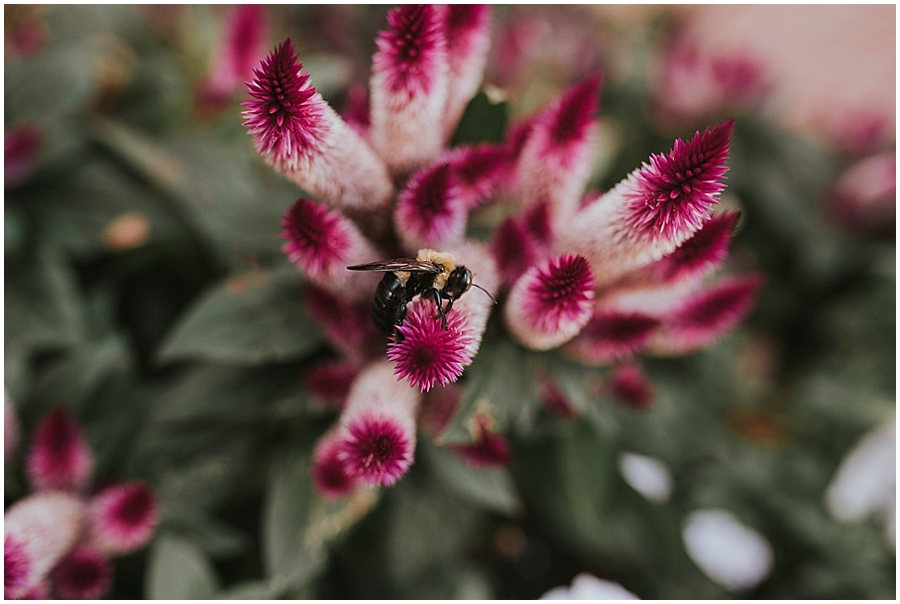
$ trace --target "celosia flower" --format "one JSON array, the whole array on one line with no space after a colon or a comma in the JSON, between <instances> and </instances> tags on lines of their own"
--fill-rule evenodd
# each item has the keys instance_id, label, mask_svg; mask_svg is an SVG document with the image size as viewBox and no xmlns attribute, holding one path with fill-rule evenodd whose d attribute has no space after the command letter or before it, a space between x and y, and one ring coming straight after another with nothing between
<instances>
[{"instance_id":1,"label":"celosia flower","mask_svg":"<svg viewBox=\"0 0 900 604\"><path fill-rule=\"evenodd\" d=\"M314 450L310 470L315 489L327 500L334 500L350 494L358 486L358 481L355 476L349 473L341 456L341 448L343 444L342 435L337 426L324 434L318 441Z\"/></svg>"},{"instance_id":2,"label":"celosia flower","mask_svg":"<svg viewBox=\"0 0 900 604\"><path fill-rule=\"evenodd\" d=\"M371 302L358 302L334 295L311 283L306 283L303 289L308 311L319 323L327 340L337 349L344 353L351 362L362 361L368 354L372 346L369 340L376 332L372 319Z\"/></svg>"},{"instance_id":3,"label":"celosia flower","mask_svg":"<svg viewBox=\"0 0 900 604\"><path fill-rule=\"evenodd\" d=\"M12 591L14 598L20 597L43 581L49 572L75 544L80 534L85 514L85 505L77 496L55 491L47 491L34 494L18 501L6 510L4 517L4 538L5 561L9 560L11 573L5 575L5 591Z\"/></svg>"},{"instance_id":4,"label":"celosia flower","mask_svg":"<svg viewBox=\"0 0 900 604\"><path fill-rule=\"evenodd\" d=\"M416 415L421 395L405 383L396 381L392 365L382 362L371 365L362 371L352 386L346 407L340 419L342 441L339 455L348 472L359 480L370 485L381 484L389 486L405 474L412 462L416 440Z\"/></svg>"},{"instance_id":5,"label":"celosia flower","mask_svg":"<svg viewBox=\"0 0 900 604\"><path fill-rule=\"evenodd\" d=\"M437 384L444 385L456 381L463 372L464 366L470 364L473 359L466 354L469 339L463 328L464 318L457 310L447 314L447 329L443 328L442 322L432 301L418 298L410 304L403 324L398 326L388 346L387 359L396 362L396 374L411 385L426 393Z\"/></svg>"},{"instance_id":6,"label":"celosia flower","mask_svg":"<svg viewBox=\"0 0 900 604\"><path fill-rule=\"evenodd\" d=\"M608 364L620 359L628 358L643 349L659 325L659 320L644 314L636 313L600 311L594 313L578 336L566 346L566 353L584 362L599 365Z\"/></svg>"},{"instance_id":7,"label":"celosia flower","mask_svg":"<svg viewBox=\"0 0 900 604\"><path fill-rule=\"evenodd\" d=\"M64 407L56 407L47 414L37 428L27 458L27 473L32 484L37 489L71 489L78 490L86 487L91 477L94 462L92 452L79 425Z\"/></svg>"},{"instance_id":8,"label":"celosia flower","mask_svg":"<svg viewBox=\"0 0 900 604\"><path fill-rule=\"evenodd\" d=\"M461 198L461 192L449 164L441 163L424 169L413 176L404 190L400 193L394 216L395 227L405 247L410 251L428 247L441 248L460 241L464 237L467 217L466 208Z\"/></svg>"},{"instance_id":9,"label":"celosia flower","mask_svg":"<svg viewBox=\"0 0 900 604\"><path fill-rule=\"evenodd\" d=\"M147 543L153 534L159 519L158 507L155 494L152 488L140 482L129 482L110 486L91 499L89 510L90 537L92 545L105 554L118 555L134 551Z\"/></svg>"},{"instance_id":10,"label":"celosia flower","mask_svg":"<svg viewBox=\"0 0 900 604\"><path fill-rule=\"evenodd\" d=\"M110 587L112 578L112 569L109 559L98 551L87 545L80 545L66 556L53 572L53 579L56 591L61 599L96 599L103 595Z\"/></svg>"},{"instance_id":11,"label":"celosia flower","mask_svg":"<svg viewBox=\"0 0 900 604\"><path fill-rule=\"evenodd\" d=\"M491 7L487 5L465 4L451 4L442 6L449 68L448 83L448 95L443 117L444 134L445 139L452 134L468 102L476 93L481 82L490 43L490 27Z\"/></svg>"},{"instance_id":12,"label":"celosia flower","mask_svg":"<svg viewBox=\"0 0 900 604\"><path fill-rule=\"evenodd\" d=\"M707 347L742 320L751 308L757 292L763 281L758 274L726 279L707 289L693 294L668 314L662 317L660 327L653 335L649 343L649 349L658 354L685 354Z\"/></svg>"},{"instance_id":13,"label":"celosia flower","mask_svg":"<svg viewBox=\"0 0 900 604\"><path fill-rule=\"evenodd\" d=\"M551 377L545 376L539 383L539 397L542 404L547 411L553 415L565 419L572 419L577 416L577 412L574 406Z\"/></svg>"},{"instance_id":14,"label":"celosia flower","mask_svg":"<svg viewBox=\"0 0 900 604\"><path fill-rule=\"evenodd\" d=\"M368 96L368 92L364 85L356 84L348 88L346 101L341 110L341 116L348 125L363 138L368 138L368 134L370 126L370 117Z\"/></svg>"},{"instance_id":15,"label":"celosia flower","mask_svg":"<svg viewBox=\"0 0 900 604\"><path fill-rule=\"evenodd\" d=\"M202 108L215 109L224 104L232 94L241 88L246 80L252 77L253 69L266 54L268 31L264 7L260 5L236 5L228 8L223 18L222 23L212 56L213 62L209 72L199 86L197 98Z\"/></svg>"},{"instance_id":16,"label":"celosia flower","mask_svg":"<svg viewBox=\"0 0 900 604\"><path fill-rule=\"evenodd\" d=\"M574 219L558 234L557 249L583 255L589 260L598 285L609 284L628 272L672 253L679 245L693 235L708 219L708 212L718 201L717 196L725 187L720 181L727 171L726 162L733 123L728 121L702 134L698 133L688 142L677 140L670 154L650 156L650 164L645 164L595 202L579 210Z\"/></svg>"},{"instance_id":17,"label":"celosia flower","mask_svg":"<svg viewBox=\"0 0 900 604\"><path fill-rule=\"evenodd\" d=\"M871 235L893 239L895 230L896 214L896 153L892 151L863 158L854 163L841 174L834 188L830 207L831 213L841 227L854 234Z\"/></svg>"},{"instance_id":18,"label":"celosia flower","mask_svg":"<svg viewBox=\"0 0 900 604\"><path fill-rule=\"evenodd\" d=\"M505 178L510 168L510 158L508 150L504 147L487 144L483 144L475 146L466 146L454 148L442 156L442 160L450 164L456 182L460 190L460 199L463 205L468 209L475 207L492 196L501 180Z\"/></svg>"},{"instance_id":19,"label":"celosia flower","mask_svg":"<svg viewBox=\"0 0 900 604\"><path fill-rule=\"evenodd\" d=\"M655 401L656 393L649 379L638 364L624 364L619 366L612 372L607 388L610 398L632 409L645 409L651 407Z\"/></svg>"},{"instance_id":20,"label":"celosia flower","mask_svg":"<svg viewBox=\"0 0 900 604\"><path fill-rule=\"evenodd\" d=\"M376 42L378 49L373 58L370 92L371 121L370 139L375 149L393 173L404 174L422 166L437 156L444 139L444 111L448 96L449 74L445 32L440 11L434 5L404 5L390 11L387 15L389 30L380 33Z\"/></svg>"},{"instance_id":21,"label":"celosia flower","mask_svg":"<svg viewBox=\"0 0 900 604\"><path fill-rule=\"evenodd\" d=\"M511 459L508 441L501 433L490 431L489 422L479 415L477 421L477 429L474 441L470 443L453 445L448 448L458 453L467 464L477 468L496 468L509 466Z\"/></svg>"},{"instance_id":22,"label":"celosia flower","mask_svg":"<svg viewBox=\"0 0 900 604\"><path fill-rule=\"evenodd\" d=\"M548 203L553 224L557 226L568 220L577 208L589 175L591 159L591 145L597 133L598 123L594 116L598 107L600 83L600 75L593 75L568 90L534 119L521 151L516 169L521 196L521 203L527 208L539 203Z\"/></svg>"},{"instance_id":23,"label":"celosia flower","mask_svg":"<svg viewBox=\"0 0 900 604\"><path fill-rule=\"evenodd\" d=\"M541 203L534 206L523 214L508 218L496 229L491 249L503 276L503 283L511 285L530 267L547 257L552 241L552 234L548 204Z\"/></svg>"},{"instance_id":24,"label":"celosia flower","mask_svg":"<svg viewBox=\"0 0 900 604\"><path fill-rule=\"evenodd\" d=\"M37 124L23 123L5 128L4 173L5 186L13 186L24 182L35 168L43 145L44 133Z\"/></svg>"},{"instance_id":25,"label":"celosia flower","mask_svg":"<svg viewBox=\"0 0 900 604\"><path fill-rule=\"evenodd\" d=\"M384 206L393 195L393 187L383 163L377 159L366 143L341 119L308 82L309 74L303 70L289 38L263 61L260 69L254 69L255 79L248 85L253 100L243 103L247 109L243 114L258 151L274 168L293 182L330 205L360 210Z\"/></svg>"},{"instance_id":26,"label":"celosia flower","mask_svg":"<svg viewBox=\"0 0 900 604\"><path fill-rule=\"evenodd\" d=\"M516 339L527 347L537 350L546 350L557 347L571 339L587 324L592 314L594 291L592 271L586 259L580 256L565 254L533 267L521 276L512 289L504 309L504 318L507 328Z\"/></svg>"},{"instance_id":27,"label":"celosia flower","mask_svg":"<svg viewBox=\"0 0 900 604\"><path fill-rule=\"evenodd\" d=\"M463 333L468 339L466 354L469 359L474 359L479 349L495 299L499 281L496 265L484 244L472 241L466 241L458 245L450 247L449 251L453 254L459 264L466 266L472 273L474 283L481 287L477 292L474 288L455 302L452 311L465 318Z\"/></svg>"},{"instance_id":28,"label":"celosia flower","mask_svg":"<svg viewBox=\"0 0 900 604\"><path fill-rule=\"evenodd\" d=\"M281 249L296 266L318 286L340 296L356 299L369 298L380 277L372 273L348 271L347 266L366 262L381 255L359 230L353 222L337 210L330 210L316 202L300 197L287 211L282 220L282 238L287 241Z\"/></svg>"},{"instance_id":29,"label":"celosia flower","mask_svg":"<svg viewBox=\"0 0 900 604\"><path fill-rule=\"evenodd\" d=\"M304 375L303 382L307 389L315 396L337 409L343 409L352 382L360 368L355 364L342 361L336 361L318 365L310 370Z\"/></svg>"}]
</instances>

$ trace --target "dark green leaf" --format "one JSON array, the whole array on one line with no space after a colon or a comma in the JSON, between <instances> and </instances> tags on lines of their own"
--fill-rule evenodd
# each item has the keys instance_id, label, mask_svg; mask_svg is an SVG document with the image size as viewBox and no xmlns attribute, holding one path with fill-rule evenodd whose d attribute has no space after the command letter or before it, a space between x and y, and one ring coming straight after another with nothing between
<instances>
[{"instance_id":1,"label":"dark green leaf","mask_svg":"<svg viewBox=\"0 0 900 604\"><path fill-rule=\"evenodd\" d=\"M493 103L484 92L479 92L468 104L453 138L453 145L485 142L496 143L502 140L507 124L509 110L507 102Z\"/></svg>"},{"instance_id":2,"label":"dark green leaf","mask_svg":"<svg viewBox=\"0 0 900 604\"><path fill-rule=\"evenodd\" d=\"M219 588L219 580L211 563L200 548L191 541L169 534L162 534L156 538L150 552L146 590L148 599L210 599Z\"/></svg>"}]
</instances>

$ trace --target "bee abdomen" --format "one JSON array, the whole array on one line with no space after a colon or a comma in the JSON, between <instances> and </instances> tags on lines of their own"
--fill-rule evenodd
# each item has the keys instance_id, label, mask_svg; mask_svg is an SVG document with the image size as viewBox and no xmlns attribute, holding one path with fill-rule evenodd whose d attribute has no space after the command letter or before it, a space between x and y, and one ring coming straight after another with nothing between
<instances>
[{"instance_id":1,"label":"bee abdomen","mask_svg":"<svg viewBox=\"0 0 900 604\"><path fill-rule=\"evenodd\" d=\"M373 318L376 325L379 329L388 334L393 333L395 326L403 322L406 314L406 287L394 273L386 273L376 289L373 305Z\"/></svg>"}]
</instances>

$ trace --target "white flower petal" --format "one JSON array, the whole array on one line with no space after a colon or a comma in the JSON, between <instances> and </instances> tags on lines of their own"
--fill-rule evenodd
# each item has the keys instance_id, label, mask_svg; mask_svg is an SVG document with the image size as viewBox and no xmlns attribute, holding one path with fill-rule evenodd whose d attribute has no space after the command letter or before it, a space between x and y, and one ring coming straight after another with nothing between
<instances>
[{"instance_id":1,"label":"white flower petal","mask_svg":"<svg viewBox=\"0 0 900 604\"><path fill-rule=\"evenodd\" d=\"M542 596L541 600L632 600L640 598L617 583L600 579L588 573L581 573L573 578L570 588L562 586L551 589Z\"/></svg>"},{"instance_id":2,"label":"white flower petal","mask_svg":"<svg viewBox=\"0 0 900 604\"><path fill-rule=\"evenodd\" d=\"M659 460L638 454L623 452L618 459L618 468L626 482L650 501L661 503L669 500L672 488L672 480L671 473L667 466Z\"/></svg>"},{"instance_id":3,"label":"white flower petal","mask_svg":"<svg viewBox=\"0 0 900 604\"><path fill-rule=\"evenodd\" d=\"M893 418L889 423L883 425L865 436L843 460L826 491L825 498L826 505L833 518L847 521L860 520L869 515L884 509L889 500L893 500L896 483L896 430Z\"/></svg>"}]
</instances>

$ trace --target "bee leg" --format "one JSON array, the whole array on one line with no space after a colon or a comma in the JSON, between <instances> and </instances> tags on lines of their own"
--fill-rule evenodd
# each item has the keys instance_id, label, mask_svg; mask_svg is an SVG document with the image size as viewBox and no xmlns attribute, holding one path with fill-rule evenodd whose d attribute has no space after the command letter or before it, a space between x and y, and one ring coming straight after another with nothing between
<instances>
[{"instance_id":1,"label":"bee leg","mask_svg":"<svg viewBox=\"0 0 900 604\"><path fill-rule=\"evenodd\" d=\"M442 304L442 299L439 291L432 288L430 291L432 294L439 313L441 318L442 326L444 330L448 330L448 326L445 311Z\"/></svg>"}]
</instances>

